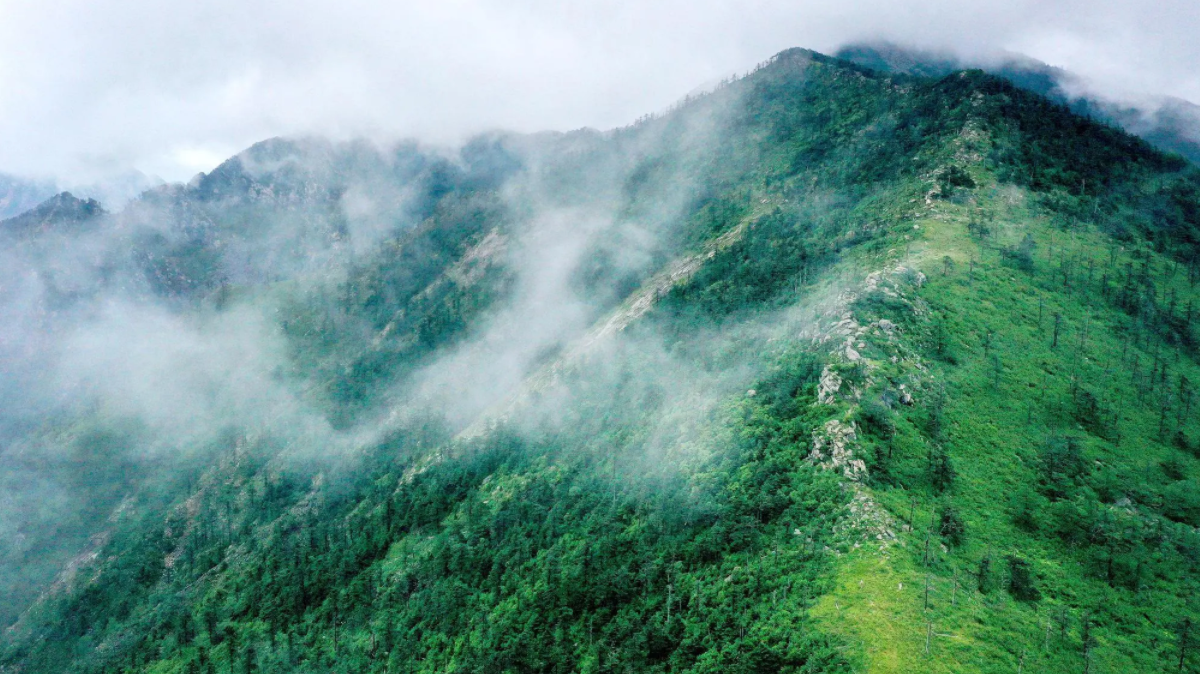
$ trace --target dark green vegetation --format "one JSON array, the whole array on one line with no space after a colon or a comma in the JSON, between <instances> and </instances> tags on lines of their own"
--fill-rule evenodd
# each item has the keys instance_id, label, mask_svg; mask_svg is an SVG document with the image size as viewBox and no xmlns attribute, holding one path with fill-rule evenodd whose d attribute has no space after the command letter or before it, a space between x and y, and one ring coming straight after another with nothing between
<instances>
[{"instance_id":1,"label":"dark green vegetation","mask_svg":"<svg viewBox=\"0 0 1200 674\"><path fill-rule=\"evenodd\" d=\"M405 147L389 158L321 144L264 143L188 188L157 193L133 208L165 208L182 231L136 239L135 258L147 291L181 313L219 316L248 306L269 307L285 352L273 376L331 425L327 435L290 436L281 425L225 426L165 481L109 483L126 501L109 519L92 514L95 559L80 561L5 633L0 668L12 672L789 671L1160 671L1200 664L1191 644L1200 556L1198 353L1192 308L1200 273L1200 175L1186 162L979 71L928 79L883 75L799 49L668 113L610 133L478 139L452 160ZM345 207L356 188L378 195L368 247ZM551 262L565 239L580 252L573 268L555 277ZM481 399L442 401L429 392L465 384ZM452 368L481 344L490 350L462 375ZM118 423L98 411L73 412L101 425ZM281 239L298 248L261 261ZM134 428L127 444L155 430Z\"/></svg>"},{"instance_id":2,"label":"dark green vegetation","mask_svg":"<svg viewBox=\"0 0 1200 674\"><path fill-rule=\"evenodd\" d=\"M448 441L434 429L409 428L372 450L349 475L331 471L328 488L315 488L304 477L271 469L253 450L225 457L220 480L202 480L190 507L150 533L137 521L112 549L117 556L101 578L71 600L69 611L28 657L36 670L65 657L103 671L147 667L162 657L187 671L367 671L371 669L521 671L647 669L836 671L841 657L805 624L804 613L831 567L826 543L844 498L833 477L802 465L803 447L763 440L785 422L765 408L793 414L811 400L813 369L808 367L797 398L768 400L731 412L742 423L728 451L700 468L694 479L706 484L700 491L667 469L635 478L619 462L636 459L621 443L622 434L642 430L632 413L618 429L606 423L525 440L499 429L485 440L449 444L438 461L422 466L429 450ZM108 624L107 638L128 642L117 660L88 646L96 624ZM771 499L760 498L763 481L773 486Z\"/></svg>"},{"instance_id":3,"label":"dark green vegetation","mask_svg":"<svg viewBox=\"0 0 1200 674\"><path fill-rule=\"evenodd\" d=\"M1020 88L1069 106L1076 114L1119 127L1144 139L1164 152L1178 154L1194 162L1200 161L1200 145L1196 139L1195 128L1200 122L1200 107L1189 101L1163 96L1147 105L1132 105L1127 102L1115 101L1087 91L1087 84L1071 73L1019 54L1000 53L982 57L964 58L954 54L924 51L884 42L850 44L838 50L838 57L877 71L937 78L965 69L982 68Z\"/></svg>"}]
</instances>

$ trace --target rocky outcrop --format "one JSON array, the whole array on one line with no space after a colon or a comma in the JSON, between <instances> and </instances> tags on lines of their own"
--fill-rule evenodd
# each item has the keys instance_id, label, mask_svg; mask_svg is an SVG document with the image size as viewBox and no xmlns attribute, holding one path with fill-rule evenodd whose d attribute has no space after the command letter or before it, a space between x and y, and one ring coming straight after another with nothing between
<instances>
[{"instance_id":1,"label":"rocky outcrop","mask_svg":"<svg viewBox=\"0 0 1200 674\"><path fill-rule=\"evenodd\" d=\"M865 545L878 545L880 551L884 551L891 545L897 542L895 521L891 514L873 498L865 487L854 483L852 487L854 494L848 506L848 513L835 527L836 536L846 543L848 547L855 548Z\"/></svg>"},{"instance_id":2,"label":"rocky outcrop","mask_svg":"<svg viewBox=\"0 0 1200 674\"><path fill-rule=\"evenodd\" d=\"M812 450L808 457L809 461L824 468L841 472L846 479L856 482L860 482L867 477L867 468L863 461L855 457L853 448L858 439L853 423L848 424L836 419L827 422L813 434Z\"/></svg>"},{"instance_id":3,"label":"rocky outcrop","mask_svg":"<svg viewBox=\"0 0 1200 674\"><path fill-rule=\"evenodd\" d=\"M914 293L926 280L925 274L903 265L895 265L867 275L857 287L844 291L824 313L824 326L815 332L814 345L825 345L831 359L820 375L817 392L818 405L828 406L838 414L813 432L811 450L806 460L812 464L839 473L845 480L845 488L852 493L847 514L837 526L838 538L845 549L877 544L882 551L897 541L895 520L887 510L875 500L866 484L869 472L866 464L856 453L860 445L857 430L848 413L874 392L878 392L885 404L913 405L914 400L908 384L918 384L925 370L919 358L903 341L905 320L884 318L872 319L870 306L902 307L917 317L925 316L929 310ZM896 378L906 379L908 383L897 383Z\"/></svg>"}]
</instances>

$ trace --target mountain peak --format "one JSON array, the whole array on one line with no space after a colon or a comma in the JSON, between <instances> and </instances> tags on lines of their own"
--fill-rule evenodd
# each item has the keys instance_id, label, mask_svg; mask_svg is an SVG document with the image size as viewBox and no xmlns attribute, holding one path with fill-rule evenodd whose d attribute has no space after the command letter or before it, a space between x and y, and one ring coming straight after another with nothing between
<instances>
[{"instance_id":1,"label":"mountain peak","mask_svg":"<svg viewBox=\"0 0 1200 674\"><path fill-rule=\"evenodd\" d=\"M1019 53L1004 52L967 56L941 51L904 46L884 40L846 44L835 53L838 58L883 73L921 77L943 77L958 70L979 69L1006 80L1015 86L1066 105L1075 113L1095 119L1141 137L1162 151L1176 153L1195 163L1200 162L1200 107L1179 99L1159 98L1147 103L1135 103L1113 100L1089 91L1083 79L1073 73Z\"/></svg>"},{"instance_id":2,"label":"mountain peak","mask_svg":"<svg viewBox=\"0 0 1200 674\"><path fill-rule=\"evenodd\" d=\"M88 221L105 213L100 203L93 198L79 199L69 192L61 192L28 211L12 218L0 221L0 229L22 234L43 231L65 225L70 226Z\"/></svg>"}]
</instances>

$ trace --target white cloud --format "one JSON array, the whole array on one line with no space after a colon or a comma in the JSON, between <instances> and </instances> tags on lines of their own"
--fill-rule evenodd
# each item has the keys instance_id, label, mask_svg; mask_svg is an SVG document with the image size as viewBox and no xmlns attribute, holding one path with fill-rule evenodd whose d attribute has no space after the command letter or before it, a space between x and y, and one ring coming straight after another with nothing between
<instances>
[{"instance_id":1,"label":"white cloud","mask_svg":"<svg viewBox=\"0 0 1200 674\"><path fill-rule=\"evenodd\" d=\"M617 126L665 106L697 86L749 68L783 48L805 46L828 51L847 41L869 37L970 51L1010 48L1077 72L1108 93L1164 93L1200 100L1200 81L1192 65L1200 61L1200 45L1192 37L1200 26L1200 10L1194 2L970 1L889 2L657 0L642 1L450 0L443 2L213 1L165 4L151 0L0 0L0 170L83 181L129 167L181 181L232 151L269 136L296 133L422 137L446 142L485 128L527 129Z\"/></svg>"},{"instance_id":2,"label":"white cloud","mask_svg":"<svg viewBox=\"0 0 1200 674\"><path fill-rule=\"evenodd\" d=\"M169 164L165 168L177 168L193 174L210 170L230 156L230 152L217 150L212 147L205 147L185 146L174 149L170 154Z\"/></svg>"}]
</instances>

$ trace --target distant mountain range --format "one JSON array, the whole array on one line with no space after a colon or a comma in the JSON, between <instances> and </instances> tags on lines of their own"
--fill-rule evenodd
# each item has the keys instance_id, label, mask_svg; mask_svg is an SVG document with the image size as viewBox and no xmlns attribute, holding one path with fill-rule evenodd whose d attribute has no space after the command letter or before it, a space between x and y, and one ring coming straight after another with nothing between
<instances>
[{"instance_id":1,"label":"distant mountain range","mask_svg":"<svg viewBox=\"0 0 1200 674\"><path fill-rule=\"evenodd\" d=\"M50 198L17 216L0 221L0 227L14 234L30 234L44 231L51 228L62 228L71 224L84 222L105 212L99 202L93 199L78 199L69 192L64 192Z\"/></svg>"},{"instance_id":2,"label":"distant mountain range","mask_svg":"<svg viewBox=\"0 0 1200 674\"><path fill-rule=\"evenodd\" d=\"M55 184L22 179L18 177L6 174L0 174L0 220L20 214L33 208L55 194L56 188Z\"/></svg>"},{"instance_id":3,"label":"distant mountain range","mask_svg":"<svg viewBox=\"0 0 1200 674\"><path fill-rule=\"evenodd\" d=\"M150 177L138 171L130 170L83 184L65 183L45 179L39 180L0 172L0 220L11 218L35 207L56 194L66 191L85 199L94 199L110 209L119 209L147 189L163 184L162 180Z\"/></svg>"},{"instance_id":4,"label":"distant mountain range","mask_svg":"<svg viewBox=\"0 0 1200 674\"><path fill-rule=\"evenodd\" d=\"M1086 93L1086 83L1072 73L1020 54L1001 53L983 57L963 57L950 53L906 47L886 42L865 42L844 46L835 53L840 58L877 71L928 77L940 77L958 70L978 68L1005 79L1023 89L1068 105L1074 113L1115 125L1145 139L1160 149L1182 155L1194 163L1200 163L1200 106L1175 97L1157 97L1142 103L1121 102Z\"/></svg>"},{"instance_id":5,"label":"distant mountain range","mask_svg":"<svg viewBox=\"0 0 1200 674\"><path fill-rule=\"evenodd\" d=\"M940 77L961 69L980 69L1004 79L1023 89L1065 104L1075 113L1114 125L1145 139L1159 149L1178 154L1200 165L1200 106L1175 97L1159 97L1140 103L1122 102L1086 93L1085 83L1076 75L1024 55L1004 52L982 57L965 57L950 52L914 48L883 41L849 43L834 54L839 58L875 71L924 77ZM24 213L60 191L68 191L85 199L96 199L108 210L118 210L145 190L163 184L162 180L131 170L85 185L68 185L0 173L0 220Z\"/></svg>"}]
</instances>

